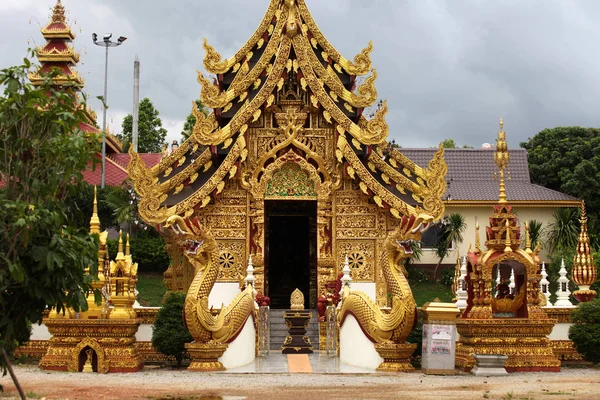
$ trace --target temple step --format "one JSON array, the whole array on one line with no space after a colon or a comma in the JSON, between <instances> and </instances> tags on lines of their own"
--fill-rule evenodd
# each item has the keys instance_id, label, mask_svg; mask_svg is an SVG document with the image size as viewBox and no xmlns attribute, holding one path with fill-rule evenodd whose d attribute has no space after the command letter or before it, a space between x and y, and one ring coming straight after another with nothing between
<instances>
[{"instance_id":1,"label":"temple step","mask_svg":"<svg viewBox=\"0 0 600 400\"><path fill-rule=\"evenodd\" d=\"M280 350L288 333L288 329L285 323L283 315L286 310L274 309L270 309L270 350ZM315 351L319 349L319 330L318 315L316 310L311 310L312 316L307 329L307 335L310 339Z\"/></svg>"}]
</instances>

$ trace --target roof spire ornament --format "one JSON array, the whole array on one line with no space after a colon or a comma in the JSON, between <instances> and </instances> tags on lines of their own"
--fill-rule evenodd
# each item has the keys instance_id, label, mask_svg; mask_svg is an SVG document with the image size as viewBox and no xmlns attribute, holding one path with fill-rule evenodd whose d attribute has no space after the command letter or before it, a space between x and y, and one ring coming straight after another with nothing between
<instances>
[{"instance_id":1,"label":"roof spire ornament","mask_svg":"<svg viewBox=\"0 0 600 400\"><path fill-rule=\"evenodd\" d=\"M587 216L584 202L582 201L580 208L580 220L581 224L577 247L572 269L572 277L574 281L580 288L572 294L581 302L585 302L593 300L596 296L596 292L589 287L597 280L597 271L590 246L587 223Z\"/></svg>"},{"instance_id":2,"label":"roof spire ornament","mask_svg":"<svg viewBox=\"0 0 600 400\"><path fill-rule=\"evenodd\" d=\"M54 77L54 83L58 86L69 86L77 88L81 88L84 82L77 72L74 68L80 60L80 55L74 49L71 43L75 38L73 30L68 26L64 8L60 0L58 0L54 7L48 23L45 27L40 30L47 43L42 47L37 47L35 50L40 66L37 71L29 73L29 79L33 85L41 85L44 81L43 75L49 73L53 68L57 68L61 71L58 76Z\"/></svg>"},{"instance_id":3,"label":"roof spire ornament","mask_svg":"<svg viewBox=\"0 0 600 400\"><path fill-rule=\"evenodd\" d=\"M527 221L526 220L525 225L526 241L525 246L525 250L528 254L532 254L533 252L531 248L531 242L529 226L529 222Z\"/></svg>"},{"instance_id":4,"label":"roof spire ornament","mask_svg":"<svg viewBox=\"0 0 600 400\"><path fill-rule=\"evenodd\" d=\"M508 165L510 160L510 156L508 152L506 138L506 134L503 129L504 124L502 117L500 120L500 129L498 133L498 137L496 141L496 145L495 160L498 167L500 171L499 203L507 203L505 181L505 170Z\"/></svg>"},{"instance_id":5,"label":"roof spire ornament","mask_svg":"<svg viewBox=\"0 0 600 400\"><path fill-rule=\"evenodd\" d=\"M509 220L507 219L505 224L506 228L506 232L505 247L504 252L512 252L511 243L510 229Z\"/></svg>"},{"instance_id":6,"label":"roof spire ornament","mask_svg":"<svg viewBox=\"0 0 600 400\"><path fill-rule=\"evenodd\" d=\"M480 236L479 230L480 228L479 223L480 222L476 221L475 231L476 233L475 244L475 248L477 253L481 253Z\"/></svg>"},{"instance_id":7,"label":"roof spire ornament","mask_svg":"<svg viewBox=\"0 0 600 400\"><path fill-rule=\"evenodd\" d=\"M97 192L97 190L96 186L94 186L94 190L93 211L92 216L90 220L90 234L100 234L101 230L100 229L101 226L98 214Z\"/></svg>"}]
</instances>

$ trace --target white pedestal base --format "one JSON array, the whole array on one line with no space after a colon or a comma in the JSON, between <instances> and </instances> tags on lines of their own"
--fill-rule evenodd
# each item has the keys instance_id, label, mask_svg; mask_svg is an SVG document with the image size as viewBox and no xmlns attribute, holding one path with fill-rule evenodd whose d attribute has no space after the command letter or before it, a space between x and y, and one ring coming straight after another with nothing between
<instances>
[{"instance_id":1,"label":"white pedestal base","mask_svg":"<svg viewBox=\"0 0 600 400\"><path fill-rule=\"evenodd\" d=\"M366 337L357 321L353 315L347 315L340 329L340 361L349 365L371 370L376 370L384 360L375 349L374 344Z\"/></svg>"},{"instance_id":2,"label":"white pedestal base","mask_svg":"<svg viewBox=\"0 0 600 400\"><path fill-rule=\"evenodd\" d=\"M250 316L247 320L239 335L229 345L227 349L219 360L226 369L230 369L244 366L253 362L255 358L256 334L254 324L253 316Z\"/></svg>"}]
</instances>

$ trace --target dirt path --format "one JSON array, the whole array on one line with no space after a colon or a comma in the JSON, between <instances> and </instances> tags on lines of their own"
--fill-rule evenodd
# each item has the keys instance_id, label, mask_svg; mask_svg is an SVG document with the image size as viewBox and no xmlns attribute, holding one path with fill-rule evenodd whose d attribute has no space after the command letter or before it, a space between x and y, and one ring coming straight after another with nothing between
<instances>
[{"instance_id":1,"label":"dirt path","mask_svg":"<svg viewBox=\"0 0 600 400\"><path fill-rule=\"evenodd\" d=\"M600 399L600 371L595 369L565 369L560 373L524 373L495 378L475 377L467 374L447 377L427 376L420 373L363 375L311 374L244 374L190 373L186 371L150 370L134 374L76 374L42 371L33 366L17 366L16 371L25 390L31 398L60 399L172 399L201 400L205 399L242 400L260 400L279 399L283 400L352 399L420 399L433 400L508 399L585 400ZM15 398L16 392L9 377L0 377L0 384L4 385L6 391L0 398Z\"/></svg>"}]
</instances>

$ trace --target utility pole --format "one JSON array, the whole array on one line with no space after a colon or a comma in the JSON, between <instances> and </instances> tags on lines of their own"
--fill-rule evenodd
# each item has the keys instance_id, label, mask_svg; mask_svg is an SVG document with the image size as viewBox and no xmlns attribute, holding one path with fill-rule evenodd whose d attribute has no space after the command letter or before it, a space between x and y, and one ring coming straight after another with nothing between
<instances>
[{"instance_id":1,"label":"utility pole","mask_svg":"<svg viewBox=\"0 0 600 400\"><path fill-rule=\"evenodd\" d=\"M140 66L140 62L136 54L136 57L134 63L134 88L133 95L134 93L133 103L133 112L132 135L132 143L133 149L137 154L138 150L138 133L139 111L139 86Z\"/></svg>"}]
</instances>

